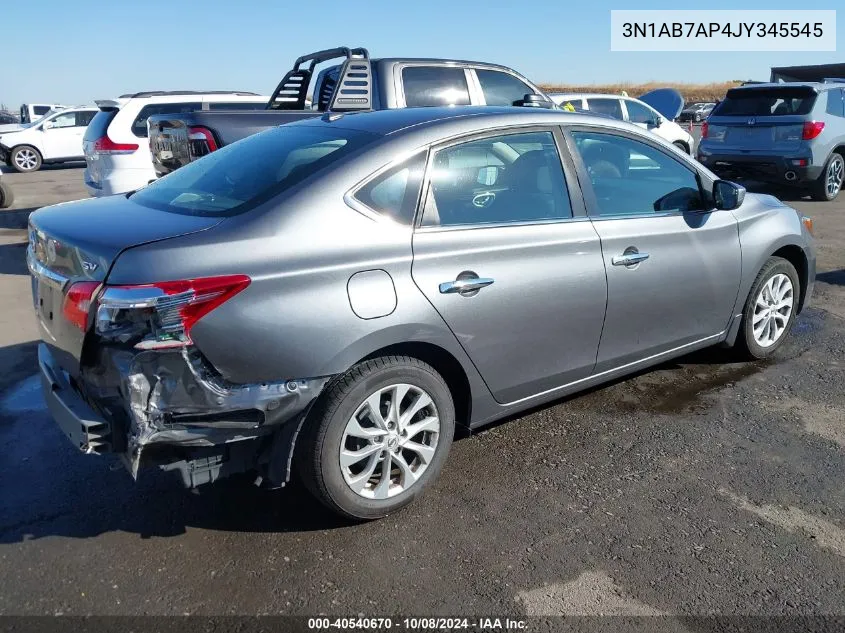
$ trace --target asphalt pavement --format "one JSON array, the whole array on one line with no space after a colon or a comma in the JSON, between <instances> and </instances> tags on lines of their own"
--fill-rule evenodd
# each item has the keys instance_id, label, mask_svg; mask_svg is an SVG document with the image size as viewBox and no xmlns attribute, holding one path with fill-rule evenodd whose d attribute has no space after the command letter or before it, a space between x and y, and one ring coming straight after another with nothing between
<instances>
[{"instance_id":1,"label":"asphalt pavement","mask_svg":"<svg viewBox=\"0 0 845 633\"><path fill-rule=\"evenodd\" d=\"M316 505L298 485L276 491L259 490L243 477L189 492L161 473L146 473L136 485L114 459L79 454L53 424L42 403L36 371L36 331L31 315L22 230L0 229L0 547L0 614L162 614L573 615L845 615L845 202L845 194L835 203L790 202L814 219L819 246L819 276L813 304L797 321L788 343L767 363L733 363L721 350L707 350L537 410L457 441L438 483L411 507L382 521L356 525L338 521ZM56 168L30 175L5 174L23 209L84 194L79 168ZM679 630L699 630L679 620Z\"/></svg>"}]
</instances>

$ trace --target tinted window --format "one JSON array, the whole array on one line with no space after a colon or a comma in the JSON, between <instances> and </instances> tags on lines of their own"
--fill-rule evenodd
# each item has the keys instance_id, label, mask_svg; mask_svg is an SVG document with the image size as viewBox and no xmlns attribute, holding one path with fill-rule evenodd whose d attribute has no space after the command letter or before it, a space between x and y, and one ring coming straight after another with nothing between
<instances>
[{"instance_id":1,"label":"tinted window","mask_svg":"<svg viewBox=\"0 0 845 633\"><path fill-rule=\"evenodd\" d=\"M536 132L486 138L443 149L436 154L423 216L423 226L447 226L538 221L570 218L572 214L568 192L559 156L551 132Z\"/></svg>"},{"instance_id":2,"label":"tinted window","mask_svg":"<svg viewBox=\"0 0 845 633\"><path fill-rule=\"evenodd\" d=\"M572 132L572 136L591 181L601 215L625 215L664 212L682 212L704 208L696 173L670 156L647 144L628 138L610 134L587 132Z\"/></svg>"},{"instance_id":3,"label":"tinted window","mask_svg":"<svg viewBox=\"0 0 845 633\"><path fill-rule=\"evenodd\" d=\"M175 114L191 112L202 108L201 103L171 103L167 104L157 104L144 106L141 110L136 118L133 122L131 130L135 136L146 138L148 134L147 127L147 120L151 115L166 114Z\"/></svg>"},{"instance_id":4,"label":"tinted window","mask_svg":"<svg viewBox=\"0 0 845 633\"><path fill-rule=\"evenodd\" d=\"M83 137L85 141L94 141L105 136L109 125L118 112L117 108L108 110L96 112L88 126Z\"/></svg>"},{"instance_id":5,"label":"tinted window","mask_svg":"<svg viewBox=\"0 0 845 633\"><path fill-rule=\"evenodd\" d=\"M350 153L366 145L377 137L368 133L348 129L311 126L285 126L270 129L224 147L183 167L133 194L130 199L145 206L178 213L213 216L229 216L240 212L286 190Z\"/></svg>"},{"instance_id":6,"label":"tinted window","mask_svg":"<svg viewBox=\"0 0 845 633\"><path fill-rule=\"evenodd\" d=\"M517 102L521 102L526 94L534 94L534 90L522 81L506 73L488 70L476 69L476 73L487 105L496 106L512 106Z\"/></svg>"},{"instance_id":7,"label":"tinted window","mask_svg":"<svg viewBox=\"0 0 845 633\"><path fill-rule=\"evenodd\" d=\"M355 198L370 208L404 224L412 223L417 204L422 178L425 170L426 152L421 152L397 166L376 177L356 192Z\"/></svg>"},{"instance_id":8,"label":"tinted window","mask_svg":"<svg viewBox=\"0 0 845 633\"><path fill-rule=\"evenodd\" d=\"M59 128L74 127L76 124L76 117L74 112L59 115L54 118L50 121L50 126L53 128Z\"/></svg>"},{"instance_id":9,"label":"tinted window","mask_svg":"<svg viewBox=\"0 0 845 633\"><path fill-rule=\"evenodd\" d=\"M35 115L40 116L44 115L45 114L51 110L50 106L33 106L33 111Z\"/></svg>"},{"instance_id":10,"label":"tinted window","mask_svg":"<svg viewBox=\"0 0 845 633\"><path fill-rule=\"evenodd\" d=\"M845 105L843 97L844 91L839 89L828 90L828 97L826 111L829 114L841 117L845 116Z\"/></svg>"},{"instance_id":11,"label":"tinted window","mask_svg":"<svg viewBox=\"0 0 845 633\"><path fill-rule=\"evenodd\" d=\"M446 67L407 67L402 70L403 85L406 105L410 107L442 106L447 105L468 105L470 102L465 73L462 68Z\"/></svg>"},{"instance_id":12,"label":"tinted window","mask_svg":"<svg viewBox=\"0 0 845 633\"><path fill-rule=\"evenodd\" d=\"M656 120L656 113L644 105L636 101L626 100L626 105L628 113L629 121L635 123L650 123Z\"/></svg>"},{"instance_id":13,"label":"tinted window","mask_svg":"<svg viewBox=\"0 0 845 633\"><path fill-rule=\"evenodd\" d=\"M76 118L75 125L79 127L87 127L97 112L98 111L80 111L75 113Z\"/></svg>"},{"instance_id":14,"label":"tinted window","mask_svg":"<svg viewBox=\"0 0 845 633\"><path fill-rule=\"evenodd\" d=\"M263 101L261 102L225 102L209 103L208 106L210 110L262 110L266 108L267 102Z\"/></svg>"},{"instance_id":15,"label":"tinted window","mask_svg":"<svg viewBox=\"0 0 845 633\"><path fill-rule=\"evenodd\" d=\"M623 120L623 116L620 99L596 98L591 98L587 100L587 108L589 111L607 115L619 120Z\"/></svg>"},{"instance_id":16,"label":"tinted window","mask_svg":"<svg viewBox=\"0 0 845 633\"><path fill-rule=\"evenodd\" d=\"M817 95L809 88L790 88L735 89L728 91L726 98L716 106L713 112L713 116L761 116L784 115L804 115L809 113L813 108Z\"/></svg>"}]
</instances>

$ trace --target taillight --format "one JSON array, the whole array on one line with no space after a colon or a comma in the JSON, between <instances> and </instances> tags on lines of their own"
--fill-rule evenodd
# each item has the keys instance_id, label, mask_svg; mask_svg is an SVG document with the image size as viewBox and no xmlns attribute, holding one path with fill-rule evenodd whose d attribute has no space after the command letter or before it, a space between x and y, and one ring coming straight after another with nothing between
<instances>
[{"instance_id":1,"label":"taillight","mask_svg":"<svg viewBox=\"0 0 845 633\"><path fill-rule=\"evenodd\" d=\"M707 121L704 121L701 126L701 138L706 138L708 137L709 129L709 125Z\"/></svg>"},{"instance_id":2,"label":"taillight","mask_svg":"<svg viewBox=\"0 0 845 633\"><path fill-rule=\"evenodd\" d=\"M65 295L63 303L62 312L65 319L83 332L87 331L88 321L89 314L93 297L100 284L99 282L87 281L72 284Z\"/></svg>"},{"instance_id":3,"label":"taillight","mask_svg":"<svg viewBox=\"0 0 845 633\"><path fill-rule=\"evenodd\" d=\"M105 135L95 140L93 146L93 152L100 154L116 155L125 154L131 154L139 149L139 145L132 143L117 143L113 141L106 135Z\"/></svg>"},{"instance_id":4,"label":"taillight","mask_svg":"<svg viewBox=\"0 0 845 633\"><path fill-rule=\"evenodd\" d=\"M246 288L252 282L247 275L227 275L221 276L138 285L107 286L98 298L97 321L96 329L99 334L108 335L143 325L142 332L144 338L135 344L136 349L157 349L184 346L192 343L190 332L198 320Z\"/></svg>"},{"instance_id":5,"label":"taillight","mask_svg":"<svg viewBox=\"0 0 845 633\"><path fill-rule=\"evenodd\" d=\"M811 121L803 123L802 140L812 140L819 136L825 127L825 123L821 121Z\"/></svg>"},{"instance_id":6,"label":"taillight","mask_svg":"<svg viewBox=\"0 0 845 633\"><path fill-rule=\"evenodd\" d=\"M212 133L208 128L200 126L195 126L188 129L188 135L192 153L194 157L201 157L219 149Z\"/></svg>"}]
</instances>

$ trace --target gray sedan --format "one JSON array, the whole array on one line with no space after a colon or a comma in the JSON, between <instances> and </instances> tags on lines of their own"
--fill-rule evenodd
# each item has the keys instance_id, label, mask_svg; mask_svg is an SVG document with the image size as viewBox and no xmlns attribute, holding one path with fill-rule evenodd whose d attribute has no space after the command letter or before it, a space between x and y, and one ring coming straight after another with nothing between
<instances>
[{"instance_id":1,"label":"gray sedan","mask_svg":"<svg viewBox=\"0 0 845 633\"><path fill-rule=\"evenodd\" d=\"M294 469L318 498L337 513L361 519L378 518L407 504L432 483L443 467L457 426L473 428L703 347L721 344L748 358L766 358L780 346L811 294L816 267L809 220L771 196L753 194L714 175L674 147L630 124L588 115L524 108L425 108L327 116L268 130L217 151L132 194L57 205L32 214L28 252L35 312L42 332L39 359L45 398L57 423L76 446L87 453L120 452L134 477L147 465L174 471L191 487L240 471L255 471L261 485L285 485Z\"/></svg>"}]
</instances>

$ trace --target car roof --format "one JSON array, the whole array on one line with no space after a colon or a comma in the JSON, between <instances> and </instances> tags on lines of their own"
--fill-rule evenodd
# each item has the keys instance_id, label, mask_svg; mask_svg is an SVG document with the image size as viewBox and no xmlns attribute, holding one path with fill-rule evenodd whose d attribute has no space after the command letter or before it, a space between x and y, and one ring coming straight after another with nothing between
<instances>
[{"instance_id":1,"label":"car roof","mask_svg":"<svg viewBox=\"0 0 845 633\"><path fill-rule=\"evenodd\" d=\"M524 107L457 106L453 107L427 107L392 109L344 114L331 113L318 118L301 120L287 125L318 126L330 126L361 131L383 136L399 135L406 132L428 130L433 138L438 137L438 131L446 128L457 133L480 131L499 127L533 125L553 125L587 123L638 130L636 126L616 120L580 112L576 113L555 109Z\"/></svg>"},{"instance_id":2,"label":"car roof","mask_svg":"<svg viewBox=\"0 0 845 633\"><path fill-rule=\"evenodd\" d=\"M401 64L424 64L467 65L485 67L496 69L518 74L516 71L506 66L493 63L468 60L449 59L441 58L380 58L371 60L373 63L384 64L396 63Z\"/></svg>"}]
</instances>

